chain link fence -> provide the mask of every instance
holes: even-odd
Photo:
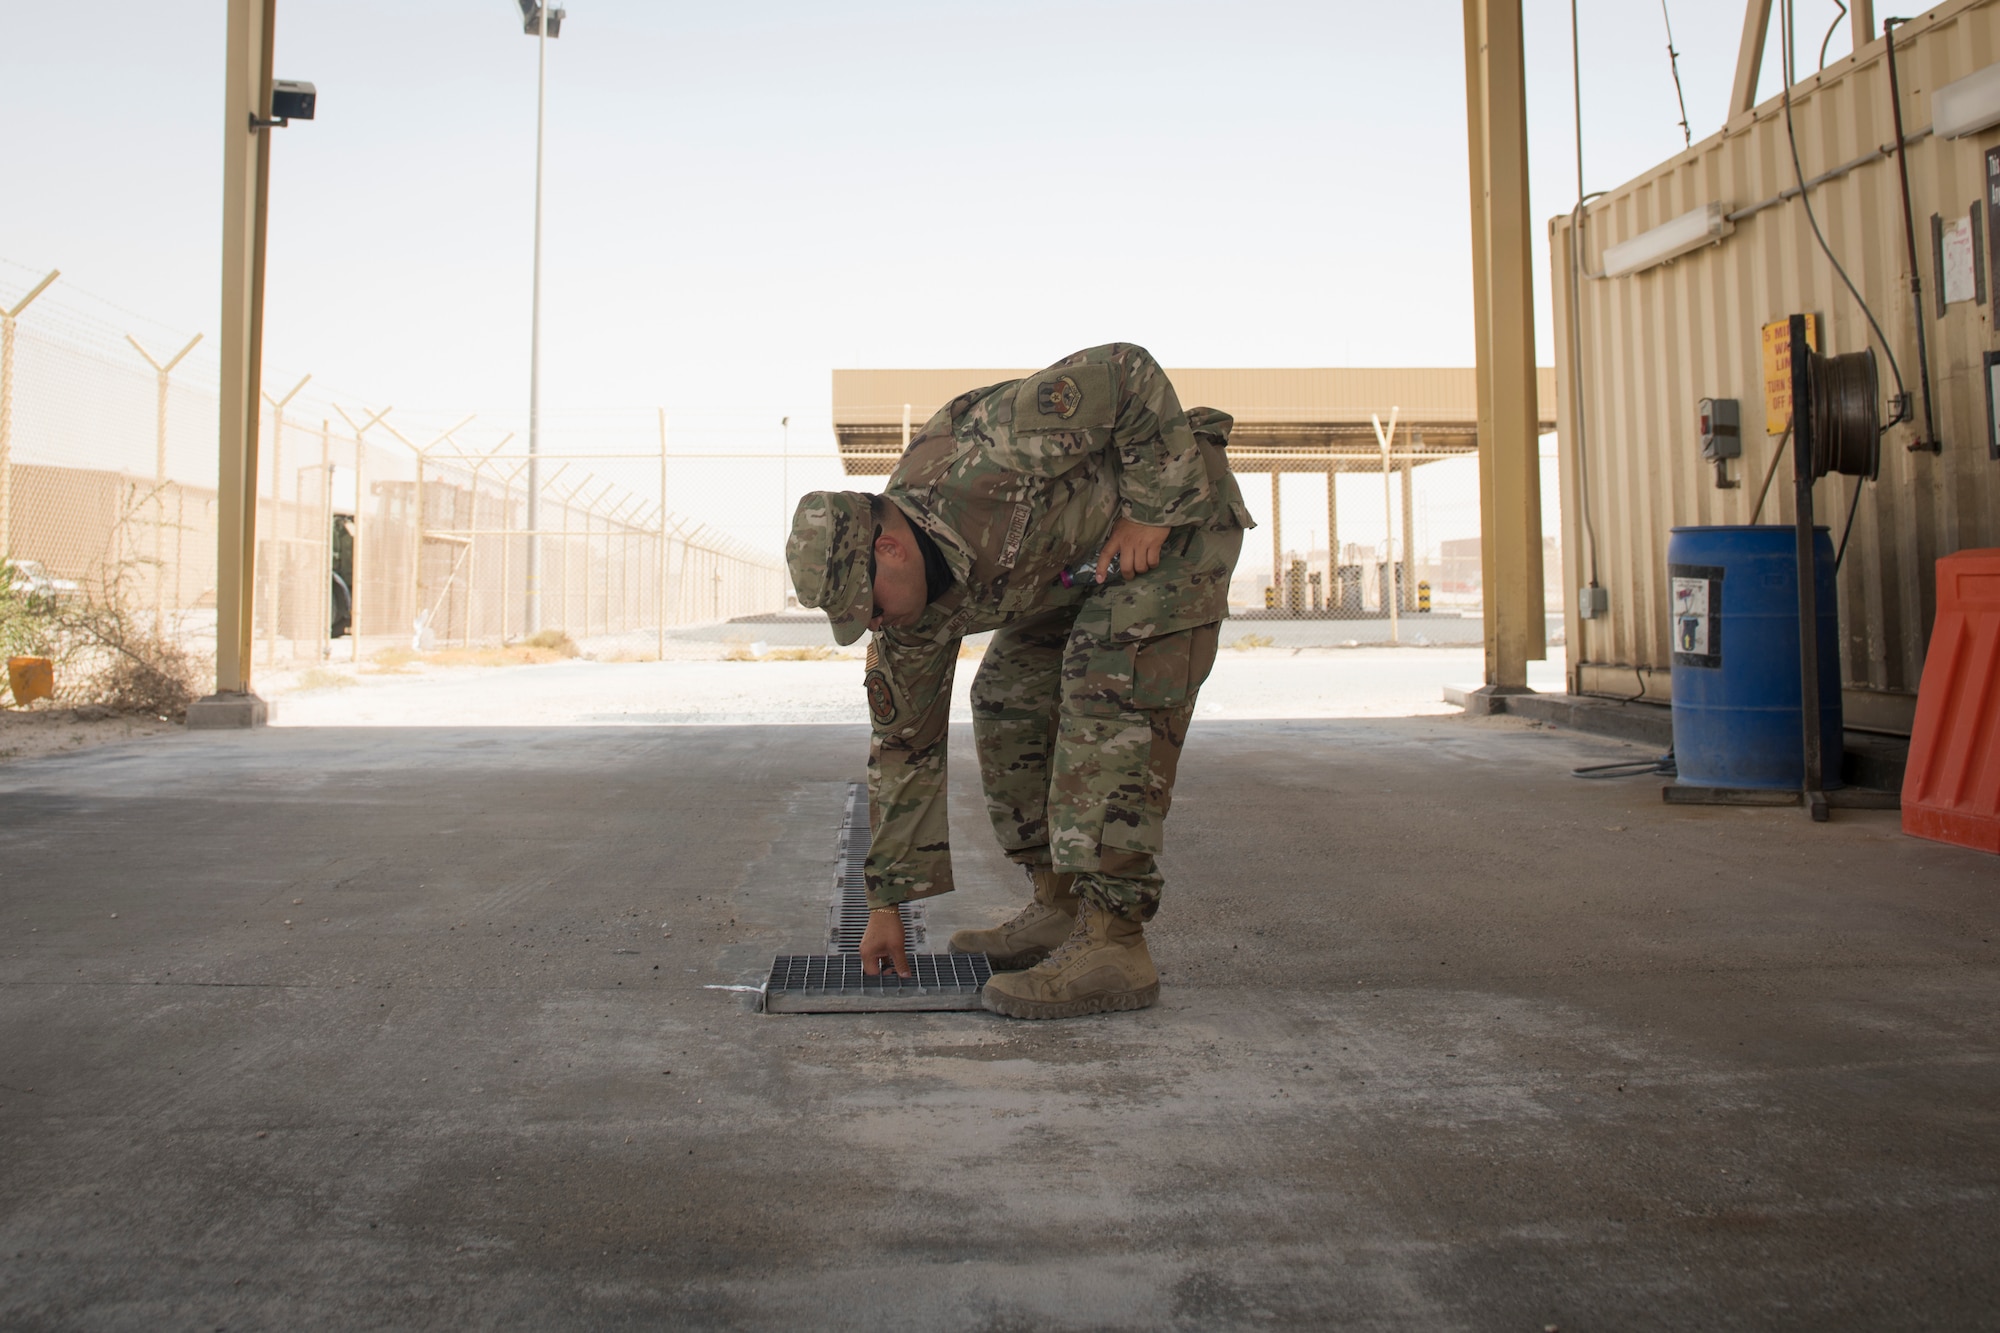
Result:
[[[608,449],[600,425],[575,432],[595,453],[576,449],[559,426],[534,465],[516,437],[468,418],[443,429],[426,414],[366,410],[342,396],[320,393],[308,378],[284,391],[268,383],[259,439],[254,662],[277,665],[408,648],[491,645],[556,630],[578,643],[611,638],[638,652],[672,628],[782,610],[786,585],[777,547],[758,526],[751,541],[671,505],[665,418],[655,433],[626,413]],[[204,340],[41,282],[43,276],[0,261],[0,549],[19,587],[59,597],[114,599],[189,643],[212,647],[216,584],[218,371]],[[728,456],[704,454],[700,481],[727,486]]]
[[[844,475],[828,416],[715,410],[673,420],[656,409],[609,409],[545,417],[541,457],[530,460],[521,434],[480,419],[418,410],[370,410],[307,379],[267,385],[259,448],[253,667],[364,659],[390,647],[419,651],[512,644],[550,630],[601,656],[665,653],[669,640],[771,636],[727,622],[812,621],[792,610],[780,554],[795,496],[816,487],[876,489],[883,477]],[[212,648],[215,608],[217,369],[210,344],[55,285],[35,293],[42,276],[0,260],[0,544],[17,576],[66,596],[113,597],[204,652]],[[1476,641],[1483,607],[1477,456],[1425,444],[1420,433],[1379,449],[1335,449],[1316,457],[1233,449],[1231,457],[1259,529],[1248,536],[1230,597],[1241,619],[1328,621],[1329,641]],[[1561,553],[1550,538],[1543,555],[1551,640],[1558,643],[1565,584]],[[1552,437],[1544,440],[1543,526],[1559,527]]]

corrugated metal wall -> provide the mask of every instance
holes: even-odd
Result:
[[[1778,439],[1765,436],[1761,325],[1798,311],[1819,314],[1822,352],[1858,351],[1871,341],[1864,316],[1820,250],[1797,198],[1746,213],[1795,184],[1781,100],[1774,98],[1704,142],[1590,205],[1578,258],[1586,272],[1602,271],[1604,249],[1712,201],[1741,216],[1722,243],[1627,277],[1577,281],[1579,374],[1571,373],[1570,218],[1551,222],[1564,535],[1575,583],[1588,579],[1592,562],[1611,599],[1608,617],[1582,622],[1571,598],[1567,624],[1572,691],[1666,699],[1670,688],[1665,552],[1673,525],[1747,523]],[[1929,134],[1929,91],[2000,60],[2000,0],[1955,0],[1898,29],[1896,53],[1906,139],[1922,133],[1907,154],[1925,309],[1912,310],[1896,160],[1882,156],[1811,190],[1826,239],[1883,324],[1912,395],[1919,395],[1916,320],[1925,321],[1942,455],[1906,452],[1917,430],[1901,425],[1885,438],[1880,481],[1865,486],[1839,584],[1849,723],[1906,731],[1934,610],[1934,561],[1958,549],[2000,546],[2000,462],[1988,459],[1983,352],[1995,347],[1991,272],[1984,302],[1962,301],[1937,314],[1930,217],[1963,218],[1985,198],[1985,150],[2000,144],[2000,129],[1950,142]],[[1894,142],[1884,43],[1879,39],[1792,88],[1799,156],[1808,179]],[[1740,399],[1745,437],[1737,490],[1718,489],[1697,445],[1696,402],[1708,396]],[[1816,516],[1838,536],[1856,480],[1829,476],[1816,489]],[[1781,465],[1760,522],[1792,522],[1789,459]],[[1883,395],[1895,391],[1884,359]]]

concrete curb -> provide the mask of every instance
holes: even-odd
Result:
[[[1579,731],[1670,749],[1673,743],[1672,712],[1670,706],[1565,694],[1532,693],[1488,694],[1473,687],[1446,687],[1443,692],[1444,701],[1476,714],[1505,713]],[[1852,785],[1883,791],[1900,791],[1910,742],[1905,738],[1850,731],[1845,732],[1842,779]]]

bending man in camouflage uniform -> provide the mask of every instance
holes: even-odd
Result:
[[[1016,1017],[1057,1017],[1152,1004],[1159,985],[1141,930],[1158,908],[1163,878],[1156,867],[1178,759],[1199,690],[1212,665],[1247,514],[1223,453],[1232,418],[1207,408],[1184,413],[1163,370],[1143,348],[1116,343],[1078,353],[1033,376],[961,394],[914,437],[881,494],[818,491],[801,499],[786,553],[801,603],[825,608],[842,645],[873,629],[864,678],[874,731],[869,762],[872,840],[865,876],[872,912],[860,951],[871,975],[886,961],[909,975],[898,904],[953,889],[946,809],[946,751],[952,677],[963,635],[996,630],[971,690],[975,739],[990,817],[1003,850],[1030,872],[1035,901],[999,928],[954,934],[953,951],[988,953],[997,969],[984,994],[987,1008]],[[1111,578],[1075,574],[1086,563],[1110,571]]]

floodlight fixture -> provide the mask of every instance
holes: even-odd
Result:
[[[1604,272],[1607,277],[1618,277],[1642,271],[1708,245],[1717,244],[1735,229],[1722,204],[1713,202],[1683,214],[1621,243],[1607,247],[1604,253]]]
[[[523,16],[523,30],[526,35],[540,36],[545,7],[537,0],[517,0]],[[561,23],[567,13],[563,8],[553,8],[546,11],[547,29],[546,35],[551,38],[559,37]]]
[[[1953,139],[1977,133],[2000,123],[2000,63],[1988,65],[1972,74],[1937,88],[1932,92],[1931,99],[1934,132],[1941,138]]]

